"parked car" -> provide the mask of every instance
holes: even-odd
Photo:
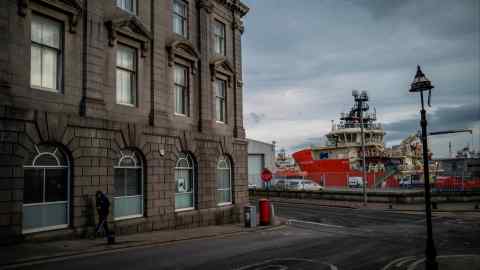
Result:
[[[303,191],[301,190],[310,191],[316,191],[321,190],[324,188],[322,186],[317,183],[310,180],[300,179],[278,179],[280,180],[276,180],[273,186],[275,190],[290,190]]]
[[[303,180],[302,182],[303,190],[310,191],[316,191],[323,190],[323,186],[315,182],[308,180]]]

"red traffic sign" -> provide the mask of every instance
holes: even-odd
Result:
[[[261,173],[261,177],[262,181],[267,182],[269,182],[272,178],[272,174],[270,170],[266,168],[264,168]]]

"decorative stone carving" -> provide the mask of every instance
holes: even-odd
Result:
[[[167,51],[168,55],[168,63],[169,67],[172,67],[174,63],[175,57],[180,57],[185,59],[189,61],[192,66],[191,70],[192,74],[196,73],[198,58],[199,60],[199,54],[191,42],[187,40],[179,39],[175,39],[166,46]]]
[[[239,14],[242,18],[244,16],[248,13],[249,9],[248,7],[239,0],[214,0],[218,3],[225,6],[226,7],[234,12]]]
[[[197,0],[197,8],[200,9],[205,9],[206,12],[210,14],[213,11],[214,5],[211,1],[212,0]]]
[[[147,28],[137,17],[132,15],[124,16],[119,18],[105,21],[105,24],[107,28],[108,34],[109,46],[115,46],[117,41],[117,32],[121,32],[128,36],[130,36],[134,39],[140,41],[141,45],[141,56],[145,57],[148,50],[148,44],[151,39],[152,41],[152,35]],[[129,32],[123,31],[127,29],[131,30]]]
[[[17,0],[18,11],[18,15],[24,17],[27,15],[30,4],[31,1],[35,1],[41,4],[67,14],[69,19],[68,18],[69,24],[69,32],[76,33],[76,28],[78,24],[79,19],[83,13],[83,8],[78,0]]]
[[[209,66],[210,64],[211,81],[215,81],[217,75],[217,71],[228,76],[228,83],[230,88],[232,85],[233,75],[235,72],[232,65],[229,60],[225,57],[223,56],[218,56],[220,57],[216,57],[211,60]]]
[[[244,26],[243,21],[239,18],[235,18],[233,24],[233,29],[235,30],[239,30],[239,31],[242,35],[244,32]]]

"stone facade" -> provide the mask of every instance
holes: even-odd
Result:
[[[184,0],[187,6],[187,38],[172,32],[172,0],[135,0],[135,15],[118,8],[115,0],[96,1],[76,0],[0,0],[0,118],[0,238],[8,241],[53,234],[80,235],[93,227],[95,221],[94,198],[96,190],[106,191],[111,196],[114,191],[114,166],[124,151],[133,151],[141,158],[143,173],[143,217],[111,221],[117,234],[181,228],[236,222],[242,218],[242,206],[248,202],[247,177],[247,146],[242,117],[241,35],[243,31],[242,17],[248,12],[248,8],[238,0]],[[25,167],[39,151],[37,147],[56,147],[65,154],[69,165],[69,191],[68,228],[26,235],[22,228]],[[30,83],[31,15],[36,14],[57,20],[63,26],[61,39],[63,44],[61,91],[56,93],[33,88]],[[135,107],[116,104],[115,71],[117,43],[127,44],[137,50],[137,101]],[[189,153],[194,160],[195,194],[194,210],[175,212],[175,165],[180,153]],[[189,116],[176,115],[174,111],[173,67],[176,63],[188,66],[189,82]],[[232,204],[218,206],[216,199],[216,169],[218,158],[228,155],[232,170]],[[221,78],[228,82],[226,92],[226,122],[221,124],[215,120],[214,78]],[[213,54],[212,20],[222,21],[226,27],[226,52],[224,57]]]

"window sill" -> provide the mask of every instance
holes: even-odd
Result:
[[[118,105],[125,106],[133,108],[136,108],[136,105],[132,104],[124,103],[117,103],[119,102],[115,103]]]
[[[188,115],[175,112],[174,115],[187,118],[190,117]]]
[[[175,213],[179,213],[193,211],[196,209],[193,207],[189,207],[191,208],[187,208],[175,209]]]
[[[43,232],[56,230],[65,229],[69,227],[69,225],[67,224],[62,224],[64,225],[59,225],[44,227],[39,228],[29,229],[22,230],[22,234],[29,234]]]
[[[145,216],[142,214],[136,214],[138,215],[134,215],[119,217],[115,217],[114,220],[115,221],[132,220],[131,219],[143,218]]]
[[[213,55],[216,57],[226,57],[226,53],[224,51],[223,53],[215,52],[214,50]]]
[[[231,202],[226,202],[222,203],[218,203],[217,205],[218,207],[222,207],[233,206],[233,203]]]
[[[46,88],[35,86],[31,86],[30,85],[31,89],[43,91],[52,93],[57,94],[62,94],[62,92],[58,89]]]
[[[125,9],[116,5],[116,7],[120,10],[129,14],[130,15],[134,16],[138,16],[136,10],[132,11]]]
[[[172,33],[178,38],[185,40],[189,40],[188,35],[183,35],[179,33],[175,32],[172,30]]]
[[[218,124],[225,125],[228,123],[222,121],[216,120],[217,125]]]

